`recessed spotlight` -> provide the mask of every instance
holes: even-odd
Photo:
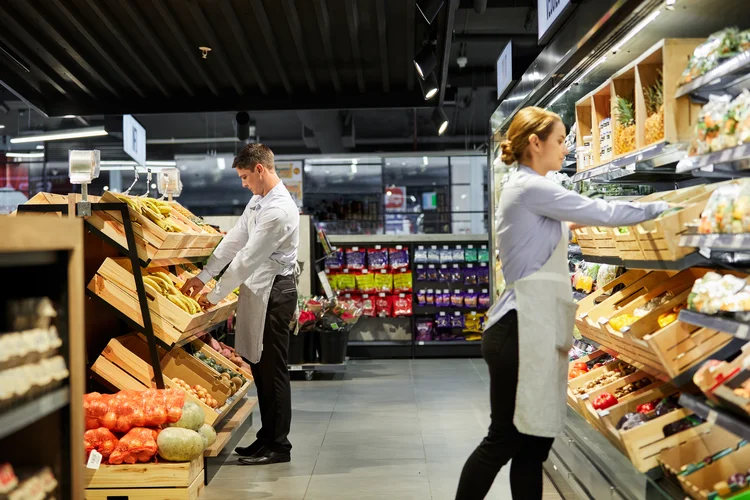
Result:
[[[438,135],[443,135],[447,128],[449,123],[447,116],[442,108],[435,108],[435,109],[432,115],[432,120],[438,132]]]
[[[434,52],[431,47],[428,45],[421,49],[413,61],[417,72],[421,79],[425,80],[427,76],[434,71],[437,66],[437,60]]]

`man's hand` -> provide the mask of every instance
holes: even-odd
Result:
[[[567,222],[567,224],[569,228],[572,232],[572,230],[580,229],[587,226],[576,224],[571,222]]]
[[[181,292],[185,295],[192,298],[196,297],[201,291],[205,285],[198,277],[193,277],[186,281],[186,282],[181,289]]]
[[[214,304],[209,301],[207,297],[207,294],[202,294],[198,297],[197,301],[203,310],[207,310],[214,306]]]

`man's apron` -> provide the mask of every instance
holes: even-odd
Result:
[[[551,256],[541,269],[508,286],[515,290],[519,330],[519,366],[514,423],[520,433],[544,437],[554,437],[562,435],[564,426],[568,364],[568,351],[572,344],[572,336],[577,305],[573,302],[568,264],[568,228],[563,222],[561,239]]]
[[[284,267],[279,263],[269,259],[258,267],[247,281],[240,286],[240,294],[238,300],[235,334],[235,350],[253,364],[259,362],[262,354],[263,346],[263,335],[268,303],[275,277],[283,271]],[[248,233],[252,234],[256,221],[258,210],[254,210],[248,222]]]

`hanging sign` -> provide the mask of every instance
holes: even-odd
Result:
[[[146,132],[144,127],[131,115],[123,115],[123,149],[137,164],[145,167],[146,163]]]
[[[545,36],[555,22],[561,15],[571,4],[571,0],[538,0],[538,8],[537,12],[538,22],[538,40],[541,41]]]
[[[497,83],[497,98],[500,99],[502,95],[512,82],[512,43],[509,41],[498,58],[496,63]]]

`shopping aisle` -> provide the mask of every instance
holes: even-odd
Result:
[[[293,383],[292,463],[262,467],[239,466],[232,460],[223,467],[202,495],[202,499],[352,500],[453,500],[463,462],[485,434],[489,421],[488,378],[486,367],[482,360],[453,359],[449,360],[383,360],[351,362],[347,373],[332,380],[299,381]],[[498,477],[488,499],[511,499],[507,466]],[[551,483],[545,479],[545,500],[560,499]],[[251,429],[242,442],[243,446],[253,442],[256,429]]]

